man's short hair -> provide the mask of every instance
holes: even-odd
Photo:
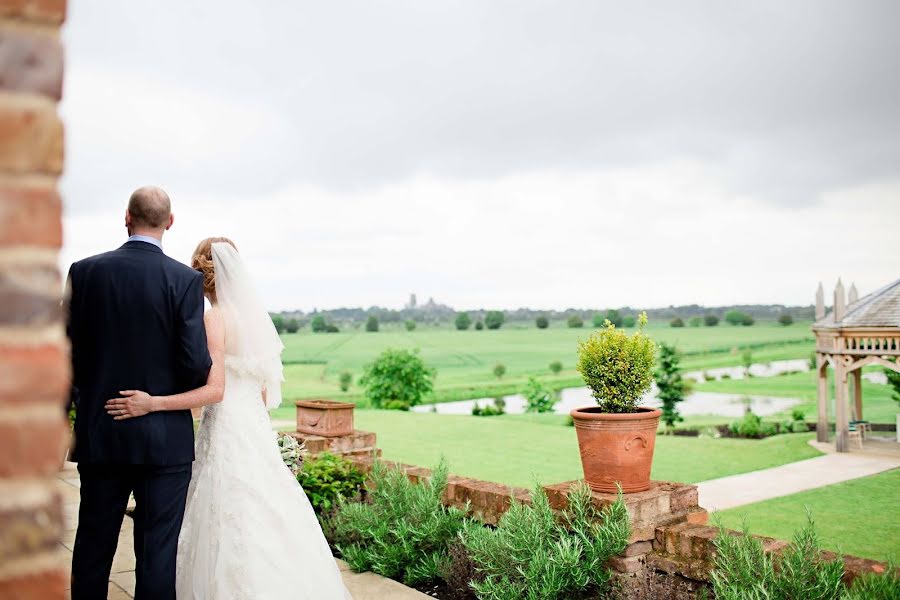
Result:
[[[134,191],[129,199],[128,210],[134,226],[145,227],[152,229],[161,229],[168,226],[171,213],[171,203],[169,197],[164,190],[155,186],[144,186]]]

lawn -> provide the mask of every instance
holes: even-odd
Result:
[[[369,410],[356,410],[356,428],[377,432],[379,445],[386,459],[424,466],[434,466],[442,455],[447,457],[452,473],[529,488],[536,480],[546,484],[582,478],[582,473],[574,428],[562,425],[564,419],[553,415],[541,416],[532,415],[493,417],[458,416]],[[658,436],[653,471],[653,479],[695,482],[775,466],[820,455],[806,443],[812,434],[779,435],[765,440],[746,440]]]
[[[891,558],[900,559],[900,469],[828,486],[717,513],[713,518],[720,518],[723,525],[740,530],[744,518],[753,533],[785,539],[790,539],[794,531],[803,526],[807,507],[811,510],[823,547],[849,554],[880,560]]]
[[[738,394],[787,397],[799,398],[804,401],[797,407],[805,412],[807,421],[813,421],[817,418],[816,395],[816,380],[814,372],[801,372],[773,377],[725,380],[704,382],[695,386],[695,391],[721,392]],[[863,380],[863,415],[867,421],[878,423],[894,423],[900,407],[896,401],[891,398],[892,388],[887,385],[874,384]],[[829,387],[832,401],[829,411],[831,421],[834,421],[833,398],[833,387]],[[834,381],[830,379],[829,386]]]
[[[582,385],[581,380],[574,368],[578,341],[592,333],[590,328],[568,329],[555,322],[549,329],[539,330],[531,324],[513,323],[495,331],[456,330],[423,326],[412,332],[396,327],[386,327],[375,333],[356,330],[332,334],[313,334],[308,331],[282,335],[286,348],[284,354],[286,380],[283,390],[284,398],[339,397],[359,402],[362,393],[355,384],[346,395],[339,391],[337,380],[341,371],[349,371],[357,381],[364,367],[387,347],[418,349],[427,364],[436,369],[435,392],[427,401],[443,401],[514,393],[520,390],[529,375],[536,375],[557,387]],[[651,324],[646,331],[656,340],[676,344],[684,354],[683,366],[689,370],[741,364],[740,349],[752,347],[755,361],[767,361],[808,356],[814,345],[808,322],[785,327],[772,323],[760,322],[750,328],[732,326],[671,328],[664,324]],[[496,379],[491,371],[498,362],[508,367],[503,380]],[[564,365],[563,373],[553,376],[547,366],[558,360]]]

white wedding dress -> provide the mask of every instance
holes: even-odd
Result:
[[[301,487],[282,460],[262,396],[263,387],[276,392],[267,394],[267,405],[280,403],[280,359],[276,368],[272,356],[275,343],[267,331],[251,331],[247,329],[272,327],[267,313],[246,315],[260,308],[234,292],[252,292],[236,251],[226,244],[214,244],[213,254],[217,280],[218,304],[222,310],[226,336],[225,391],[221,403],[204,407],[197,436],[196,454],[177,554],[176,587],[178,600],[344,600],[350,598],[311,505]],[[234,277],[225,283],[224,272]],[[238,288],[229,290],[227,283],[236,284]]]

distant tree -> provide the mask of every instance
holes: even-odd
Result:
[[[461,312],[456,315],[455,322],[455,326],[457,330],[467,330],[470,326],[472,321],[469,313],[465,312]]]
[[[694,316],[690,318],[688,322],[691,327],[700,327],[702,323],[702,318],[698,316]]]
[[[383,408],[407,410],[412,406],[418,405],[424,396],[432,391],[435,371],[427,367],[418,355],[418,351],[387,349],[380,354],[373,363],[366,366],[359,383],[365,390],[365,394],[375,408]]]
[[[900,405],[900,373],[897,372],[890,369],[885,368],[884,372],[887,378],[889,385],[893,388],[892,397]]]
[[[277,314],[271,316],[272,321],[274,326],[278,334],[284,333],[285,329],[285,321],[282,315]]]
[[[709,327],[717,326],[719,322],[719,318],[713,314],[708,314],[704,316],[704,324]]]
[[[338,333],[340,330],[337,326],[331,323],[330,323],[326,325],[325,333]]]
[[[475,323],[475,329],[479,331],[480,331],[484,329],[484,323],[480,320]]]
[[[583,321],[581,317],[577,315],[573,315],[568,318],[567,323],[568,328],[579,328],[583,327]]]
[[[405,327],[407,331],[413,331],[415,330],[417,325],[415,321],[411,319],[407,319],[404,323]]]
[[[342,392],[347,392],[352,384],[352,374],[348,371],[342,371],[339,377],[339,385]]]
[[[634,315],[628,315],[623,318],[622,324],[624,328],[635,328],[637,320]]]
[[[595,313],[592,318],[592,323],[593,327],[598,328],[603,327],[605,322],[606,318],[605,316],[599,313]]]
[[[612,309],[608,309],[605,318],[611,322],[616,328],[621,328],[623,324],[623,319],[618,310]],[[600,327],[604,324],[601,322]]]
[[[750,369],[753,364],[753,356],[752,349],[746,348],[742,353],[742,364],[745,370],[746,375],[749,377],[751,376]]]
[[[559,361],[554,361],[549,364],[549,369],[554,375],[558,374],[562,371],[563,367],[562,363]]]
[[[730,324],[735,326],[737,325],[741,325],[744,319],[745,315],[742,311],[732,309],[728,311],[724,314],[724,320]]]
[[[741,325],[746,326],[750,326],[754,325],[755,321],[753,317],[752,316],[748,314],[744,314],[744,315],[741,321]]]
[[[379,332],[379,321],[377,317],[371,314],[367,319],[366,323],[365,328],[367,332]]]
[[[544,329],[548,328],[549,324],[548,318],[544,315],[541,315],[536,318],[536,327],[540,329]]]
[[[522,393],[527,403],[525,411],[528,412],[547,413],[552,411],[556,401],[555,394],[549,390],[545,388],[537,378],[533,376],[529,376],[528,382]]]
[[[789,326],[793,324],[793,317],[788,313],[783,313],[779,315],[778,320],[779,323],[784,326]]]
[[[495,330],[500,328],[505,321],[505,314],[501,311],[490,311],[485,315],[484,322],[486,327],[491,330]]]
[[[493,369],[493,374],[497,379],[501,379],[506,373],[506,366],[501,363],[497,363]]]
[[[662,342],[659,347],[658,367],[654,374],[658,392],[657,396],[662,404],[662,420],[670,430],[677,422],[684,421],[677,408],[677,403],[682,402],[689,390],[689,385],[682,377],[680,369],[680,356],[675,346]]]
[[[327,332],[327,324],[324,315],[314,315],[311,320],[311,328],[314,333]]]
[[[295,318],[292,318],[285,322],[285,331],[292,334],[298,332],[300,327],[299,321]]]
[[[679,328],[684,327],[684,322],[681,317],[675,317],[669,323],[671,327]]]

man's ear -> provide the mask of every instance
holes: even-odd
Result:
[[[171,228],[174,223],[174,214],[172,213],[170,213],[169,222],[165,229],[168,230]]]
[[[126,228],[130,228],[132,223],[132,218],[127,208],[126,207],[125,216],[125,224]]]

